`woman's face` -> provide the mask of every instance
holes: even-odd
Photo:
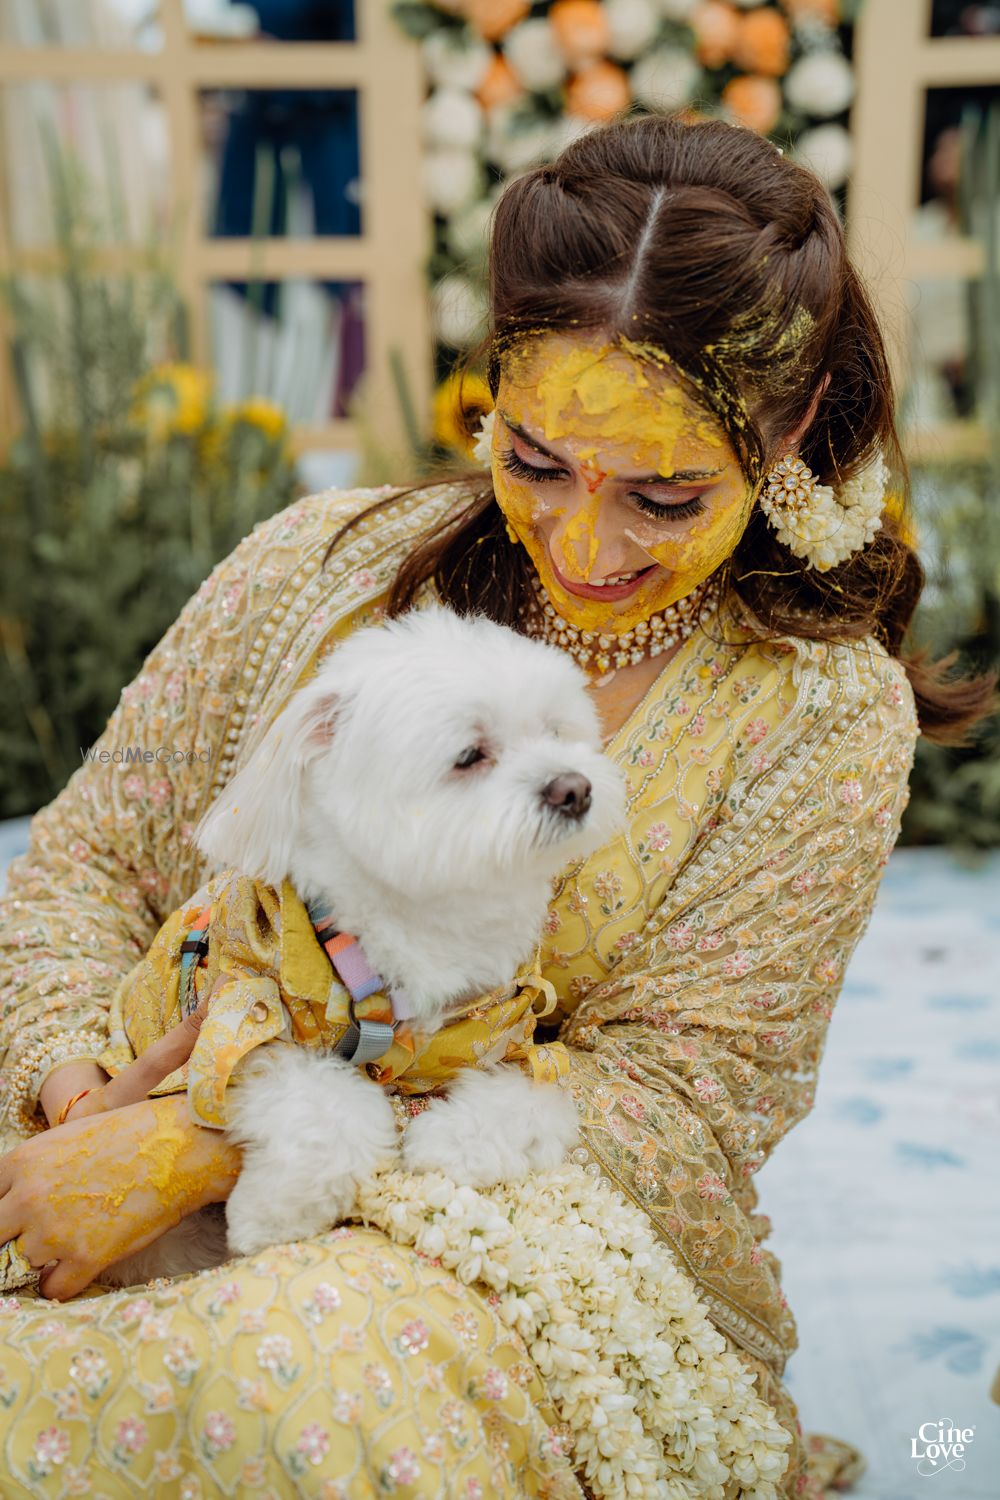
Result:
[[[526,339],[503,358],[491,452],[496,500],[530,556],[553,605],[566,620],[584,630],[619,634],[691,592],[732,553],[749,519],[755,495],[719,422],[685,392],[664,355],[656,368],[630,353],[627,340],[612,344],[600,335],[543,333]],[[601,586],[601,581],[639,572],[641,577],[620,587]]]

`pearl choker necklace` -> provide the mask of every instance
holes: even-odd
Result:
[[[585,670],[595,669],[605,674],[597,680],[599,686],[610,680],[619,668],[659,654],[688,638],[700,624],[710,619],[717,605],[718,579],[713,574],[688,594],[619,635],[589,632],[569,624],[557,613],[536,573],[531,578],[536,597],[535,608],[530,610],[525,623],[528,633],[567,650]]]

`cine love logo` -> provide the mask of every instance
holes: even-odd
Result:
[[[958,1473],[966,1468],[964,1455],[966,1448],[973,1440],[975,1428],[958,1429],[943,1419],[937,1422],[928,1422],[921,1425],[918,1431],[918,1436],[911,1439],[911,1455],[917,1462],[917,1471],[923,1478],[953,1467]]]

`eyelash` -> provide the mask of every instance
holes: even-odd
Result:
[[[663,505],[638,494],[633,494],[630,498],[647,514],[659,519],[684,519],[700,514],[705,510],[705,506],[697,496],[681,504]],[[501,460],[504,468],[517,477],[532,481],[544,482],[565,477],[565,471],[561,469],[543,469],[527,464],[511,447],[503,456]]]

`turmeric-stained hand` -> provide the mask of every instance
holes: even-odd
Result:
[[[83,1290],[111,1263],[146,1246],[194,1210],[227,1197],[238,1177],[241,1155],[222,1135],[191,1122],[185,1094],[140,1102],[67,1123],[29,1138],[0,1160],[0,1243],[19,1238],[19,1248],[34,1268],[48,1267],[38,1286],[42,1296],[63,1301]]]

